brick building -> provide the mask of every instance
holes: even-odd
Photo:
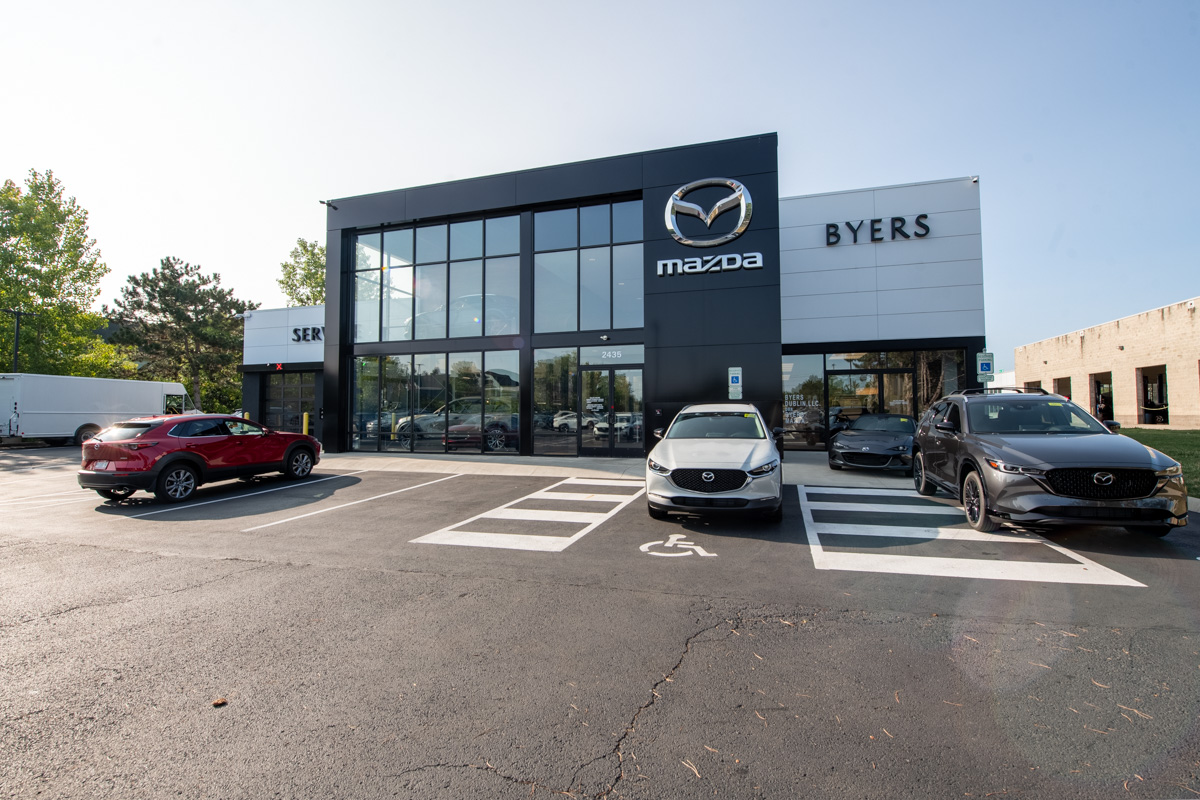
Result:
[[[1104,419],[1115,419],[1125,426],[1157,425],[1179,429],[1200,429],[1200,322],[1196,321],[1198,297],[1100,325],[1015,348],[1015,371],[1019,385],[1037,386],[1068,397]]]

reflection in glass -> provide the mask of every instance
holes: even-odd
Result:
[[[606,451],[610,447],[613,428],[611,424],[611,402],[610,381],[611,371],[606,369],[585,369],[580,371],[581,389],[581,396],[584,418],[588,423],[581,442],[583,448],[599,448]]]
[[[416,262],[423,263],[447,260],[447,226],[443,225],[416,228]]]
[[[571,208],[553,211],[540,212],[534,213],[534,228],[535,250],[540,251],[573,248],[577,246],[577,209]]]
[[[406,433],[412,438],[415,451],[444,452],[442,438],[445,432],[447,388],[446,359],[445,354],[421,354],[414,357],[412,384],[413,392],[412,416],[399,421],[398,426],[401,433]]]
[[[580,250],[580,311],[579,330],[606,330],[610,328],[610,290],[610,248],[605,247]]]
[[[965,350],[951,350],[921,351],[916,352],[916,378],[917,408],[913,413],[922,413],[936,400],[965,386]]]
[[[603,205],[583,207],[579,211],[580,216],[579,225],[579,246],[584,247],[598,245],[606,245],[610,243],[609,220],[610,207],[606,204]]]
[[[351,428],[351,449],[356,450],[376,451],[378,443],[379,376],[379,359],[376,357],[354,358],[353,383],[351,390],[350,424]]]
[[[354,342],[379,342],[380,328],[380,273],[377,269],[355,273]]]
[[[519,257],[491,258],[486,261],[485,272],[485,335],[516,335],[519,331],[520,304]]]
[[[593,417],[585,417],[581,425],[576,380],[578,367],[575,347],[534,350],[533,381],[534,424],[533,443],[535,455],[577,455],[580,431],[595,421]]]
[[[382,362],[384,371],[380,407],[380,442],[382,450],[406,452],[411,449],[411,426],[402,424],[411,416],[410,396],[411,390],[411,356],[393,356],[383,358]]]
[[[377,269],[381,266],[380,255],[380,233],[375,233],[357,235],[355,242],[355,270]]]
[[[836,425],[846,425],[864,414],[879,413],[879,393],[878,376],[874,373],[860,375],[827,375],[829,404],[828,415],[828,432],[832,432]]]
[[[449,337],[477,336],[481,334],[483,310],[483,261],[467,261],[450,264]]]
[[[413,232],[410,228],[405,230],[388,231],[383,234],[384,252],[383,265],[385,269],[407,266],[413,264]]]
[[[637,456],[644,449],[645,435],[645,422],[643,402],[642,369],[618,369],[613,371],[613,411],[612,437],[615,450],[614,455],[621,456]]]
[[[784,356],[782,362],[783,394],[784,450],[824,449],[827,434],[824,404],[824,379],[822,354]]]
[[[413,336],[411,321],[413,314],[413,281],[414,269],[410,266],[389,268],[383,273],[384,287],[383,318],[383,340],[388,341],[399,341],[410,340]]]
[[[494,256],[515,254],[520,253],[519,216],[509,216],[498,218],[488,219],[485,224],[486,232],[486,256]]]
[[[515,453],[519,451],[520,416],[519,411],[519,350],[488,352],[484,354],[485,370],[483,377],[485,406],[484,451],[498,453]]]
[[[911,415],[914,413],[913,406],[913,385],[911,373],[883,374],[883,396],[880,413]]]
[[[534,332],[572,331],[577,330],[577,251],[536,254],[534,259]]]
[[[448,450],[465,450],[479,452],[482,444],[482,394],[481,387],[482,365],[482,354],[478,352],[464,353],[451,353],[448,358],[449,368],[448,397],[446,406],[447,424],[444,442]]]
[[[612,248],[613,314],[612,328],[641,328],[644,324],[644,276],[642,244],[616,246]]]
[[[450,259],[454,260],[482,258],[483,254],[483,224],[481,220],[465,222],[450,224]]]
[[[886,366],[886,354],[879,352],[861,353],[834,353],[826,355],[826,369],[830,371],[843,370],[853,370],[878,369]]]
[[[642,204],[640,200],[620,203],[613,203],[612,208],[613,242],[634,242],[643,240],[642,209]]]
[[[416,268],[414,334],[416,339],[446,338],[446,316],[447,264],[420,265]]]

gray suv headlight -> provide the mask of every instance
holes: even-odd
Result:
[[[1041,469],[1011,464],[996,460],[991,459],[987,459],[986,463],[993,468],[1005,473],[1014,474],[1020,474],[1032,476],[1044,476],[1047,472]]]

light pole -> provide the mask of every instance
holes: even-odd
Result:
[[[27,312],[19,310],[9,309],[0,309],[0,311],[13,315],[15,320],[13,362],[12,372],[17,374],[19,363],[19,340],[21,321],[21,316],[36,316],[36,312]]]

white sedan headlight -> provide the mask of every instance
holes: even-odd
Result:
[[[779,465],[779,460],[773,460],[757,468],[749,470],[748,474],[753,477],[761,477],[769,475],[773,473]]]
[[[647,459],[647,467],[653,472],[666,475],[670,474],[671,470],[656,462],[652,459]]]

